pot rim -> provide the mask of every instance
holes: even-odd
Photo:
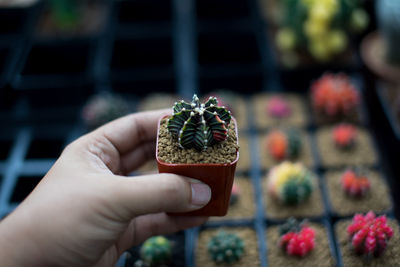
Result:
[[[163,119],[172,115],[166,115],[161,117],[158,121],[157,129],[156,150],[155,155],[156,153],[156,159],[159,164],[161,164],[172,167],[177,166],[193,167],[195,166],[214,167],[225,166],[229,166],[233,165],[237,163],[239,159],[239,148],[237,151],[237,155],[234,161],[233,161],[229,163],[168,163],[163,161],[159,159],[158,154],[158,146],[159,136],[160,124]],[[238,145],[239,145],[239,139],[237,123],[236,119],[233,116],[231,117],[235,125],[236,140]]]

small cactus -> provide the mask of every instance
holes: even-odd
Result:
[[[218,100],[218,106],[222,107],[223,106],[232,113],[230,114],[235,116],[235,111],[236,113],[235,107],[233,106],[238,96],[228,90],[220,89],[221,90],[216,90],[212,92],[207,96],[204,99],[205,103],[210,97],[216,97]]]
[[[63,30],[70,30],[75,28],[78,26],[81,16],[81,5],[82,5],[81,1],[75,0],[48,0],[52,18],[59,28]]]
[[[162,236],[156,236],[148,239],[144,242],[140,250],[140,256],[144,263],[151,267],[161,266],[169,263],[172,257],[172,246],[169,240]]]
[[[360,169],[356,168],[354,169],[349,169],[344,172],[341,178],[341,185],[344,192],[350,196],[355,197],[360,197],[364,196],[369,192],[370,188],[370,183],[369,179]]]
[[[236,183],[234,183],[232,187],[230,201],[230,203],[228,204],[233,205],[238,202],[238,201],[240,197],[240,189],[238,184]]]
[[[316,111],[333,118],[340,117],[346,117],[356,111],[360,101],[359,93],[350,81],[347,75],[343,74],[338,74],[326,73],[319,79],[312,84],[311,89],[311,93],[312,103]]]
[[[219,107],[217,99],[214,97],[210,97],[206,102],[201,104],[197,95],[194,95],[191,103],[188,103],[183,100],[174,104],[172,117],[168,121],[168,130],[177,140],[181,148],[189,149],[193,148],[199,151],[205,150],[216,143],[224,141],[228,136],[228,128],[231,118],[230,112],[224,107]]]
[[[347,228],[347,232],[351,241],[352,246],[356,253],[360,254],[364,254],[368,256],[379,256],[383,253],[387,246],[388,242],[393,235],[393,230],[387,223],[387,218],[383,215],[376,218],[375,214],[371,211],[364,216],[361,214],[356,214],[353,218],[352,222]]]
[[[290,116],[292,111],[290,106],[287,100],[280,96],[272,96],[267,103],[267,107],[266,108],[269,115],[275,118],[284,118]]]
[[[90,98],[83,108],[81,116],[85,123],[88,129],[94,129],[108,122],[128,114],[129,112],[129,105],[127,101],[121,97],[117,95],[111,94],[98,94]]]
[[[279,161],[285,159],[294,159],[298,157],[300,153],[302,145],[301,140],[297,131],[291,129],[286,131],[276,130],[270,132],[267,137],[267,148],[270,154],[275,160]]]
[[[279,246],[289,255],[295,256],[302,257],[306,256],[315,246],[315,230],[308,226],[307,226],[305,222],[299,222],[294,218],[289,218],[285,224],[280,227],[280,232],[281,236],[279,242]]]
[[[310,171],[307,170],[302,164],[298,163],[283,162],[271,169],[268,175],[268,191],[272,196],[276,198],[283,203],[289,205],[295,205],[305,201],[310,197],[313,190],[313,184],[312,179],[314,179]]]
[[[244,253],[245,246],[244,242],[240,237],[235,234],[231,233],[226,233],[225,231],[219,230],[210,240],[208,244],[208,251],[210,256],[212,260],[218,264],[223,263],[230,264],[234,262],[239,261]]]
[[[340,149],[349,149],[353,147],[355,145],[356,141],[357,134],[357,130],[353,125],[347,124],[340,124],[333,129],[333,140],[335,145]]]

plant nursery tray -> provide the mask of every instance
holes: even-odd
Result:
[[[325,125],[316,121],[308,95],[311,80],[326,71],[339,71],[349,74],[362,96],[368,95],[364,81],[359,60],[352,57],[350,66],[328,66],[283,70],[276,61],[267,31],[268,24],[263,21],[257,0],[214,1],[210,0],[122,0],[118,1],[104,0],[111,9],[106,14],[104,29],[95,36],[85,36],[56,39],[41,39],[35,36],[33,26],[37,24],[43,9],[36,6],[20,9],[0,8],[0,129],[0,220],[12,212],[34,188],[56,160],[66,145],[86,132],[81,113],[84,104],[93,93],[118,93],[128,101],[133,111],[144,110],[150,107],[171,108],[170,101],[191,98],[194,93],[204,96],[221,89],[233,92],[236,98],[232,108],[239,114],[234,114],[238,122],[240,153],[235,180],[244,184],[238,210],[252,206],[242,215],[234,209],[224,218],[212,218],[204,225],[168,237],[176,244],[172,266],[214,266],[204,253],[210,233],[221,227],[251,236],[246,266],[274,266],[267,253],[272,251],[266,233],[289,216],[277,216],[270,211],[265,179],[269,171],[276,163],[268,156],[264,140],[267,134],[277,126],[298,128],[305,140],[306,152],[303,159],[316,178],[319,212],[312,214],[297,214],[299,218],[305,218],[324,227],[327,237],[327,246],[324,252],[331,255],[335,266],[342,266],[336,235],[332,230],[336,222],[350,217],[335,213],[330,202],[325,177],[330,172],[341,171],[344,167],[324,165],[318,134]],[[387,130],[369,122],[375,107],[366,106],[366,99],[362,99],[358,123],[371,138],[371,151],[377,160],[368,167],[379,172],[392,195],[389,199],[391,207],[381,212],[390,215],[399,214],[399,201],[393,193],[400,190],[394,178],[395,165],[384,157],[393,144],[386,138]],[[298,99],[295,110],[300,119],[274,121],[263,115],[266,99],[276,94]],[[118,266],[131,266],[138,257],[139,245],[120,257]],[[379,90],[379,98],[391,124],[397,121]],[[154,160],[137,171],[133,175],[158,171]],[[400,130],[393,125],[393,135],[400,139]]]

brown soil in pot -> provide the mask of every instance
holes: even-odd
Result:
[[[219,143],[200,152],[194,149],[181,149],[176,141],[168,131],[167,126],[167,117],[161,121],[158,139],[158,158],[162,161],[168,163],[190,164],[197,163],[219,164],[230,163],[234,161],[237,157],[237,152],[239,148],[236,135],[234,122],[233,119],[229,125],[228,133],[229,135],[225,141]]]
[[[334,212],[340,216],[345,216],[352,215],[356,213],[365,213],[371,210],[375,212],[381,212],[388,211],[391,207],[391,202],[389,196],[390,193],[386,184],[382,177],[376,172],[372,171],[368,171],[368,175],[371,185],[370,190],[366,196],[356,198],[349,196],[342,190],[341,183],[341,177],[343,172],[332,172],[325,173],[325,178],[330,203]]]
[[[351,242],[349,238],[346,230],[348,226],[351,222],[351,220],[347,220],[338,222],[335,227],[336,238],[338,245],[338,250],[342,257],[344,267],[360,267],[364,266],[373,267],[396,267],[400,266],[400,236],[398,223],[394,220],[388,218],[388,224],[393,228],[394,232],[393,237],[389,240],[388,245],[383,255],[379,257],[372,257],[367,259],[362,256],[357,255],[351,248]]]
[[[350,149],[344,150],[337,148],[332,138],[332,127],[324,127],[317,131],[316,134],[317,142],[321,160],[321,164],[325,167],[342,167],[354,165],[365,165],[370,166],[376,164],[377,158],[372,142],[371,138],[368,132],[364,129],[358,128],[358,132],[355,146]]]
[[[318,183],[318,178],[314,179],[314,190],[309,198],[305,201],[297,205],[286,205],[282,203],[278,200],[271,196],[267,191],[267,178],[264,178],[262,184],[263,182],[263,187],[264,205],[266,216],[271,219],[286,219],[292,216],[297,217],[318,217],[323,215],[325,209],[320,189]]]
[[[237,202],[229,206],[228,212],[226,216],[222,217],[212,217],[211,220],[228,220],[233,219],[254,218],[255,214],[254,189],[251,180],[248,178],[240,176],[234,178],[236,179],[233,181],[239,186],[240,194],[239,198]]]
[[[70,30],[64,30],[59,27],[53,19],[50,11],[48,7],[44,10],[39,20],[37,30],[37,34],[42,37],[56,37],[77,36],[90,35],[99,33],[103,27],[105,23],[108,11],[104,3],[100,1],[91,0],[84,4],[82,8],[82,16],[80,20],[75,28]]]
[[[244,136],[244,134],[240,134],[240,155],[239,159],[237,163],[236,171],[242,171],[240,172],[248,171],[250,170],[251,164],[251,158],[250,154],[251,154],[249,145],[249,141],[247,137]]]
[[[279,126],[284,126],[305,127],[307,123],[306,110],[304,99],[297,95],[293,94],[268,94],[264,93],[255,95],[252,99],[252,105],[254,114],[255,126],[258,128],[264,129],[268,127]],[[288,101],[292,111],[288,117],[282,118],[275,118],[269,115],[267,111],[267,104],[272,96],[281,96]]]
[[[267,145],[267,138],[268,134],[261,134],[258,139],[259,144],[260,162],[262,169],[268,169],[283,161],[278,161],[273,157],[271,155],[268,150]],[[304,164],[304,165],[308,167],[312,167],[314,163],[311,147],[310,138],[304,131],[300,131],[300,137],[302,142],[302,146],[301,151],[299,155],[295,160],[296,162],[300,162]]]
[[[245,227],[231,227],[227,228],[220,228],[216,229],[212,228],[204,230],[199,233],[199,237],[195,253],[195,267],[215,267],[220,266],[247,267],[260,266],[257,238],[256,233],[253,229]],[[208,243],[211,237],[216,234],[219,229],[222,229],[227,232],[234,233],[244,240],[245,244],[245,252],[242,258],[238,262],[231,264],[217,264],[210,259],[207,248]]]
[[[268,227],[266,234],[267,243],[268,247],[268,251],[267,255],[268,266],[286,267],[309,266],[322,267],[335,266],[335,260],[332,256],[330,246],[327,230],[323,225],[314,223],[308,223],[314,229],[316,233],[315,242],[315,248],[304,257],[302,258],[294,256],[290,256],[286,254],[284,250],[278,246],[279,241],[280,237],[279,232],[279,226]]]
[[[337,123],[342,122],[346,122],[350,123],[357,124],[361,123],[361,113],[359,109],[357,109],[354,111],[350,113],[345,116],[341,115],[342,116],[331,117],[314,108],[313,109],[313,117],[316,125],[325,125]]]

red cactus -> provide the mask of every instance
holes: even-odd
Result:
[[[323,75],[320,79],[314,82],[311,87],[311,96],[313,105],[316,110],[322,112],[327,115],[333,117],[344,115],[348,115],[349,113],[354,111],[359,103],[359,94],[357,90],[351,83],[347,75],[341,73],[337,74],[328,73]]]
[[[299,224],[295,219],[289,219],[287,223],[281,226],[281,231],[282,235],[279,242],[279,246],[285,250],[288,255],[303,257],[312,250],[315,246],[315,230],[307,226],[302,223]]]
[[[357,134],[357,130],[353,125],[347,124],[340,124],[333,129],[333,140],[337,147],[346,149],[352,147],[355,143],[356,136]]]
[[[238,185],[239,184],[234,183],[232,187],[231,193],[230,204],[231,205],[235,204],[238,200],[240,196],[240,189]]]
[[[270,116],[278,118],[288,117],[291,113],[291,109],[289,103],[283,97],[279,96],[274,96],[272,97],[271,97],[267,104],[267,111]]]
[[[356,170],[351,169],[347,169],[343,174],[341,178],[341,185],[343,190],[349,195],[355,197],[359,197],[363,196],[369,191],[370,187],[370,182],[367,176],[362,174],[361,172]]]
[[[361,214],[357,214],[353,217],[352,224],[348,225],[347,232],[351,240],[353,247],[358,254],[365,254],[369,256],[373,255],[378,256],[382,254],[387,246],[387,243],[393,235],[393,230],[387,223],[386,216],[382,216],[376,217],[374,213],[371,211],[364,216]]]
[[[270,133],[267,137],[267,147],[269,152],[274,158],[278,160],[282,160],[286,157],[288,145],[288,141],[284,132],[277,130],[275,130]]]

